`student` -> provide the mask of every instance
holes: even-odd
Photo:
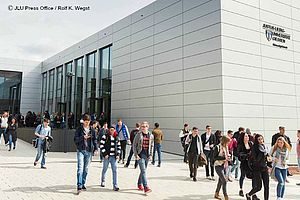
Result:
[[[1,125],[0,130],[0,145],[1,143],[1,135],[3,134],[5,144],[7,144],[8,140],[6,132],[8,125],[8,114],[9,116],[8,112],[4,112],[1,117],[0,120],[1,123],[0,124]]]
[[[213,196],[217,199],[221,199],[220,195],[219,194],[221,187],[222,187],[225,200],[228,200],[227,187],[227,181],[225,171],[227,170],[224,170],[228,167],[228,163],[230,160],[230,156],[228,148],[228,145],[230,141],[230,138],[227,136],[222,136],[220,144],[216,145],[213,152],[214,164],[216,172],[219,177],[216,190],[215,192],[215,196]]]
[[[36,166],[38,161],[42,155],[41,167],[42,169],[46,169],[45,164],[46,163],[45,156],[44,146],[46,142],[46,138],[47,140],[50,135],[51,137],[51,128],[49,125],[49,119],[45,118],[43,120],[43,124],[38,125],[36,128],[35,133],[36,137],[38,137],[36,143],[37,141],[37,154],[34,162],[34,166]]]
[[[17,148],[16,147],[17,133],[16,131],[17,129],[16,119],[14,118],[12,118],[11,122],[8,123],[7,134],[7,135],[9,139],[9,150],[7,151],[11,151],[12,143],[13,145],[13,149]]]
[[[133,141],[135,136],[139,131],[140,127],[140,123],[136,123],[136,125],[135,129],[133,129],[130,133],[130,139],[132,145],[133,143]],[[130,165],[131,159],[133,155],[133,147],[131,146],[130,152],[128,157],[127,160],[126,164],[123,166],[126,168]],[[135,161],[134,168],[137,168],[137,161]]]
[[[80,194],[82,190],[86,190],[86,186],[85,186],[88,173],[88,170],[91,160],[93,154],[96,155],[98,154],[97,140],[95,132],[90,126],[90,122],[91,120],[89,115],[85,114],[83,117],[83,122],[81,126],[76,130],[74,138],[75,145],[77,146],[77,195],[79,195]]]
[[[161,144],[164,136],[163,133],[159,127],[159,123],[155,123],[154,125],[155,127],[152,132],[152,133],[154,137],[154,149],[153,154],[152,165],[155,165],[155,156],[157,150],[158,158],[158,163],[157,167],[160,167],[161,165]]]
[[[184,123],[184,128],[180,131],[179,136],[181,144],[183,148],[184,154],[184,161],[185,163],[189,162],[187,160],[187,154],[186,150],[187,148],[185,144],[186,137],[190,134],[191,134],[191,130],[189,128],[187,122],[185,125]]]
[[[214,168],[212,160],[212,155],[213,149],[215,145],[216,141],[215,135],[212,133],[212,129],[211,126],[207,125],[206,128],[206,132],[201,135],[201,138],[203,150],[205,155],[207,159],[207,165],[205,166],[206,172],[206,178],[210,180],[215,180],[214,177]]]
[[[152,191],[149,187],[147,182],[146,171],[149,160],[151,160],[153,154],[154,138],[152,134],[148,131],[149,127],[149,123],[144,121],[141,125],[141,131],[137,133],[133,141],[133,151],[136,159],[140,168],[140,174],[138,180],[138,189],[140,190],[144,190],[145,194],[146,194]]]
[[[267,161],[271,161],[272,158],[269,157],[267,150],[264,144],[264,139],[262,135],[261,134],[257,134],[255,135],[254,144],[251,153],[250,158],[251,164],[252,162],[253,177],[252,182],[253,180],[252,186],[252,190],[248,193],[245,194],[247,200],[251,200],[251,196],[253,200],[258,198],[256,197],[255,199],[253,195],[260,191],[262,187],[262,183],[263,181],[264,191],[264,200],[268,200],[269,198],[269,178]]]
[[[282,200],[284,195],[286,178],[287,176],[287,164],[289,156],[289,152],[291,151],[291,147],[288,143],[284,138],[285,137],[279,137],[273,147],[271,151],[271,155],[273,159],[273,170],[275,170],[275,176],[278,182],[277,185],[277,200]]]
[[[203,153],[201,137],[199,135],[199,131],[197,127],[193,127],[192,132],[192,134],[188,135],[185,142],[188,146],[187,151],[188,159],[190,174],[190,178],[193,178],[193,181],[197,181],[197,177],[198,159],[200,154]]]
[[[240,166],[241,174],[239,181],[240,190],[239,192],[239,196],[244,197],[243,186],[244,180],[246,176],[246,175],[250,170],[249,165],[248,167],[248,162],[253,144],[250,140],[249,134],[245,132],[243,132],[240,136],[241,141],[240,142],[238,145],[237,149],[238,154],[238,158],[240,162]]]
[[[122,121],[122,119],[118,119],[117,123],[116,128],[117,133],[120,140],[121,146],[121,153],[120,158],[118,162],[119,163],[122,159],[122,164],[126,163],[124,162],[126,154],[126,147],[127,143],[130,144],[130,137],[129,133],[128,128]]]
[[[109,162],[110,164],[112,169],[113,179],[113,190],[115,191],[119,191],[119,188],[117,184],[117,161],[119,158],[121,152],[121,148],[119,139],[117,135],[113,126],[112,126],[110,127],[109,128],[109,133],[102,136],[100,143],[100,148],[102,155],[103,153],[104,159],[102,172],[101,183],[101,187],[105,187],[105,176],[108,168]]]

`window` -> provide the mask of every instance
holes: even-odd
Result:
[[[86,84],[87,88],[86,94],[87,102],[87,106],[86,111],[89,113],[94,113],[95,111],[96,85],[96,81],[95,72],[96,68],[95,64],[96,52],[87,55],[87,80]]]
[[[54,90],[54,69],[50,71],[49,72],[49,83],[48,98],[48,109],[49,113],[52,113],[53,109],[52,111],[53,104]]]
[[[78,58],[80,59],[75,60],[75,82],[76,86],[75,91],[75,121],[77,125],[79,125],[79,121],[81,117],[82,111],[82,102],[83,94],[82,96],[83,90],[83,58]]]
[[[44,112],[46,108],[45,109],[46,102],[46,98],[47,82],[47,72],[46,72],[42,74],[42,98],[41,102],[42,110],[41,108],[42,112]]]
[[[62,99],[62,95],[63,79],[63,66],[60,66],[56,68],[57,72],[56,81],[56,107],[55,112],[61,112]]]

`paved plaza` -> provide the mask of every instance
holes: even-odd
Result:
[[[95,157],[90,167],[87,184],[87,191],[82,193],[78,196],[75,195],[76,189],[76,153],[56,153],[52,152],[48,153],[46,160],[46,165],[48,169],[44,170],[33,166],[33,162],[36,151],[31,145],[18,139],[17,148],[9,153],[3,143],[0,146],[0,200],[4,200],[8,199],[15,200],[52,199],[50,200],[81,199],[89,200],[94,199],[117,200],[130,199],[152,199],[177,200],[182,199],[187,200],[191,199],[212,200],[216,186],[216,182],[210,181],[204,179],[204,169],[200,168],[198,174],[198,182],[191,181],[189,177],[188,166],[182,162],[181,157],[168,154],[163,154],[163,162],[161,168],[150,165],[147,172],[149,184],[153,192],[146,196],[141,192],[136,189],[136,183],[139,170],[133,168],[133,161],[129,168],[125,168],[120,163],[118,170],[118,180],[120,191],[115,193],[112,189],[111,178],[111,170],[109,169],[107,175],[105,188],[101,188],[99,182],[102,166],[99,162],[99,158]],[[286,188],[286,199],[291,200],[300,200],[300,186],[296,186],[296,182],[300,182],[300,176],[294,176],[290,178]],[[228,191],[230,199],[245,199],[238,196],[239,187],[237,181],[228,184]],[[275,191],[276,183],[272,180],[270,184],[270,200],[275,200]],[[247,180],[244,187],[245,192],[250,190],[251,181]],[[263,193],[259,193],[260,198]]]

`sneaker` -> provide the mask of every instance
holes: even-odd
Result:
[[[143,191],[144,189],[142,185],[138,185],[138,189],[139,191]]]
[[[101,186],[100,184],[101,187],[105,187],[105,182],[101,182]]]
[[[37,164],[37,162],[34,162],[34,166],[38,165]]]
[[[296,183],[297,186],[300,186],[300,183]]]
[[[152,191],[149,187],[145,187],[144,190],[145,195],[146,194],[152,192]]]
[[[128,165],[126,164],[125,163],[124,168],[128,168]]]
[[[9,148],[8,151],[11,151],[11,148]]]
[[[155,165],[155,162],[151,162],[152,165]]]
[[[82,189],[84,191],[88,190],[87,189],[83,184]]]
[[[194,177],[193,176],[193,181],[196,182],[198,180]]]
[[[44,166],[41,166],[41,169],[48,169]]]
[[[15,148],[17,147],[13,147],[13,150],[17,149]]]
[[[119,191],[119,187],[114,187],[113,191],[114,190],[115,191]]]
[[[246,200],[251,200],[251,196],[247,193],[246,193],[245,197],[246,195]]]
[[[122,164],[125,164],[124,160],[123,159]]]
[[[159,165],[158,163],[157,167],[161,167],[160,163]]]
[[[240,190],[239,192],[239,196],[244,197],[244,195],[243,190]]]
[[[75,194],[79,195],[82,191],[81,187],[80,189],[79,187],[77,190],[77,193]]]

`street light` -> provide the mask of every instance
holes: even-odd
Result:
[[[65,119],[64,135],[64,153],[67,153],[67,131],[69,127],[68,126],[68,118],[67,118],[69,111],[70,113],[69,106],[70,106],[69,103],[70,99],[69,98],[71,90],[69,90],[70,84],[70,79],[74,76],[76,75],[72,72],[67,72],[66,75],[67,79],[66,88],[66,112],[64,117],[65,117],[64,121]]]

